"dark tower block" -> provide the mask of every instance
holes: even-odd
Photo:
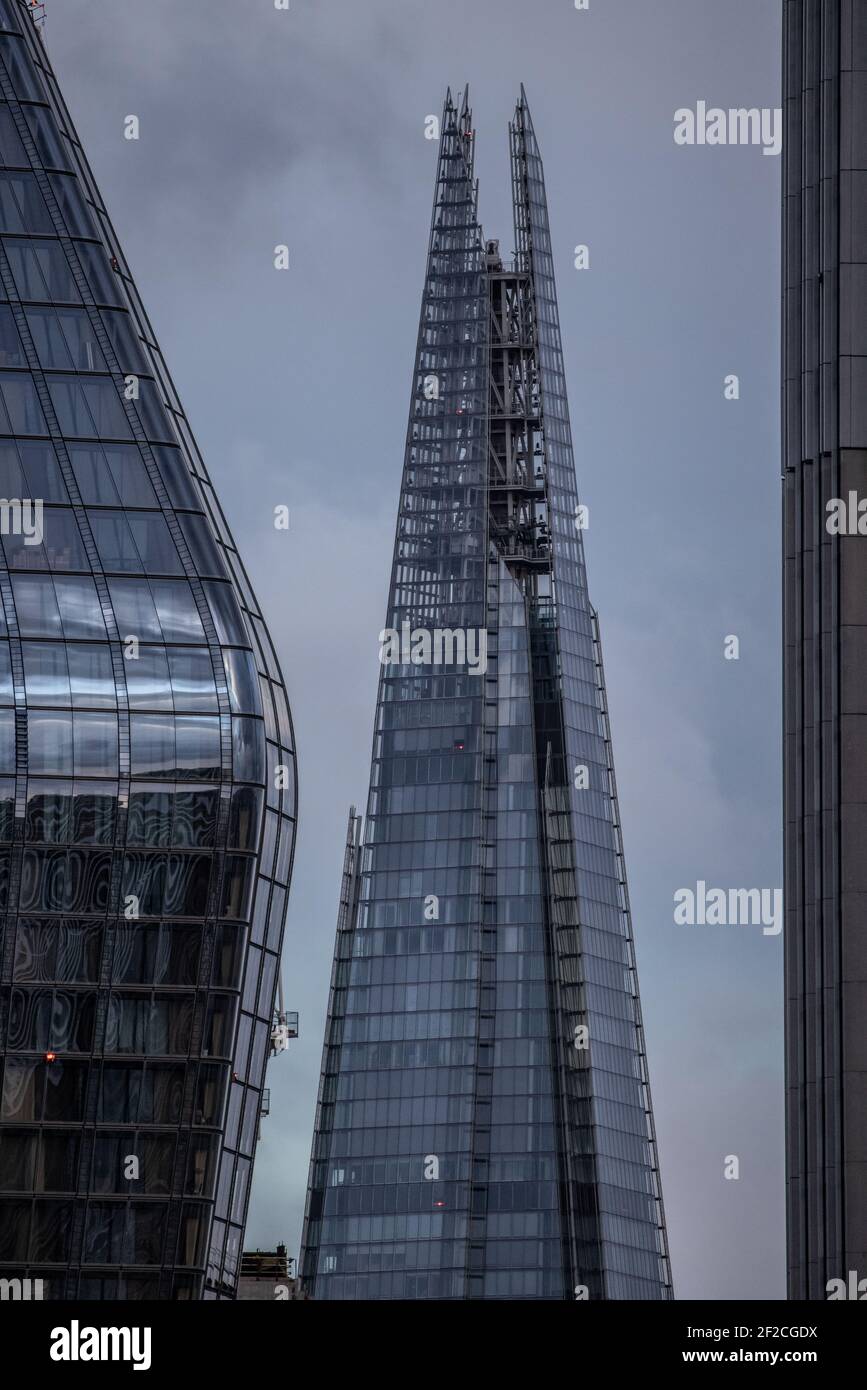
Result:
[[[366,821],[350,818],[302,1255],[304,1283],[315,1299],[666,1299],[671,1291],[596,615],[588,599],[541,161],[523,91],[510,130],[517,256],[507,265],[478,223],[471,112],[446,100],[385,633],[372,762]]]
[[[0,842],[0,1279],[42,1279],[46,1299],[232,1298],[236,1286],[267,1058],[294,836],[295,773],[289,708],[274,650],[37,32],[23,2],[0,1]]]
[[[826,1299],[830,1279],[867,1278],[867,6],[856,0],[790,0],[785,5],[784,67],[785,139],[783,240],[785,708],[785,940],[789,1295],[796,1299]]]

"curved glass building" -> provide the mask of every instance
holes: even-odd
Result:
[[[37,32],[22,0],[0,0],[0,824],[0,1280],[42,1280],[41,1295],[50,1299],[232,1298],[235,1290],[260,1113],[294,840],[296,780],[290,714],[275,652]]]
[[[304,1284],[315,1299],[668,1299],[671,1286],[598,627],[587,589],[542,165],[523,91],[510,128],[516,257],[507,265],[478,222],[471,111],[445,104],[386,625],[365,828],[351,816],[310,1176],[302,1262]]]

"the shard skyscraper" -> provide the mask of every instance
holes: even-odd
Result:
[[[541,160],[523,91],[510,130],[517,253],[509,265],[479,227],[470,110],[446,99],[386,625],[366,821],[350,820],[302,1253],[302,1278],[315,1299],[666,1299],[671,1287],[596,615],[588,599]]]
[[[25,0],[0,1],[0,835],[0,1296],[106,1300],[234,1297],[259,1123],[294,837],[295,775],[289,709],[273,647]]]

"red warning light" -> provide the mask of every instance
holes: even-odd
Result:
[[[49,1051],[44,1054],[44,1060],[49,1063],[53,1062],[56,1058],[56,1053],[52,1051]]]

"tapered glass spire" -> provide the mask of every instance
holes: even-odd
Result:
[[[383,635],[370,790],[364,829],[353,813],[350,822],[306,1216],[301,1272],[315,1299],[665,1299],[671,1292],[596,616],[587,593],[542,167],[523,91],[510,129],[517,256],[508,266],[478,224],[471,111],[446,98],[387,617]]]

